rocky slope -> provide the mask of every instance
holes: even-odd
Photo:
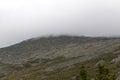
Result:
[[[120,60],[120,38],[94,38],[86,37],[66,36],[59,36],[57,37],[48,37],[36,38],[24,41],[18,44],[8,47],[0,49],[0,60],[1,64],[0,66],[1,76],[0,80],[69,80],[74,79],[75,76],[81,64],[84,64],[89,67],[89,71],[90,73],[92,68],[94,71],[94,66],[95,68],[97,64],[101,63],[105,63],[112,71],[112,72],[119,73],[120,71],[120,64],[119,66]],[[93,72],[93,75],[89,75],[92,77],[94,74]]]
[[[88,56],[93,54],[94,56],[96,53],[100,53],[102,51],[107,51],[104,49],[107,49],[112,50],[109,48],[119,46],[119,39],[111,40],[112,39],[102,38],[97,38],[81,37],[76,37],[64,36],[60,36],[58,37],[45,37],[33,39],[28,40],[12,46],[0,49],[0,61],[4,63],[10,63],[12,64],[24,62],[28,59],[33,58],[38,58],[42,60],[43,59],[53,59],[59,57],[71,58],[74,57],[83,56],[87,55]]]

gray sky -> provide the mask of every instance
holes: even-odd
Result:
[[[103,36],[120,35],[120,0],[0,0],[0,47],[3,47],[11,45],[16,43],[33,37],[51,35],[67,34],[72,35],[78,35],[97,36]]]

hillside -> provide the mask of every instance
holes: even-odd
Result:
[[[0,49],[0,64],[1,62],[0,69],[0,80],[74,80],[74,78],[78,72],[81,65],[82,64],[86,65],[88,68],[88,72],[90,73],[95,71],[95,69],[96,65],[100,63],[104,64],[110,68],[112,73],[119,73],[120,71],[120,46],[120,38],[95,38],[87,37],[69,36],[60,36],[56,37],[47,37],[35,38],[21,42],[21,43],[15,45]],[[90,75],[89,76],[91,77],[95,74],[93,73]]]
[[[0,61],[4,62],[5,63],[19,63],[23,61],[23,60],[25,61],[26,59],[36,57],[36,56],[42,59],[42,58],[45,59],[54,58],[58,57],[58,54],[57,56],[56,56],[52,54],[56,54],[56,52],[57,52],[63,51],[59,56],[61,55],[61,56],[65,57],[63,56],[66,55],[66,56],[70,54],[66,54],[68,53],[64,54],[64,52],[63,50],[66,49],[64,48],[68,49],[73,46],[74,47],[82,46],[84,44],[101,41],[105,39],[90,38],[86,37],[76,37],[64,36],[60,36],[58,37],[45,37],[27,40],[20,43],[6,48],[0,49]],[[73,54],[72,58],[74,56]]]

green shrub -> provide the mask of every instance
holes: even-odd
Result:
[[[116,74],[111,74],[108,68],[104,67],[104,65],[98,65],[96,72],[96,76],[93,78],[91,79],[96,80],[116,80]],[[82,68],[81,66],[80,71],[76,78],[76,80],[91,80],[88,76],[87,72],[84,66],[82,64]]]

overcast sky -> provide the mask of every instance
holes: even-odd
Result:
[[[50,35],[68,34],[71,35],[78,35],[97,36],[109,36],[113,35],[117,36],[120,35],[120,0],[0,0],[0,47],[3,47],[8,46],[27,39],[34,37]]]

